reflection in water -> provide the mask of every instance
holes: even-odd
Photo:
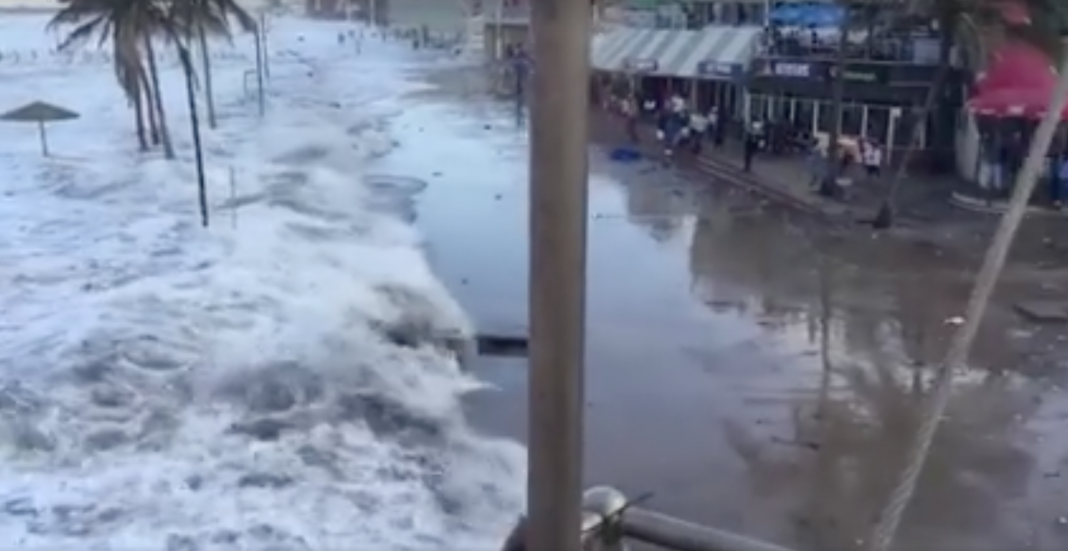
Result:
[[[788,427],[749,426],[737,416],[724,424],[727,440],[747,466],[754,492],[769,508],[779,503],[793,520],[793,533],[783,536],[810,549],[861,549],[896,478],[919,422],[925,395],[925,370],[939,361],[954,327],[944,321],[961,310],[968,289],[964,282],[937,276],[946,267],[882,242],[878,254],[870,243],[827,236],[765,216],[733,216],[728,205],[705,210],[695,224],[689,255],[695,293],[708,304],[775,320],[761,325],[781,331],[804,331],[811,345],[818,345],[821,369],[810,378],[789,384],[814,389],[813,393],[783,392],[790,408]],[[959,383],[899,537],[900,549],[918,549],[917,544],[935,548],[986,551],[1032,540],[1019,525],[1006,525],[1020,519],[1017,513],[1006,514],[1006,502],[1025,498],[1035,465],[1031,440],[1022,427],[1039,407],[1039,385],[1003,370],[1021,358],[1008,339],[1004,322],[985,323],[974,356],[978,369],[969,380]]]
[[[737,423],[726,423],[727,439],[747,464],[755,491],[764,497],[787,503],[796,522],[796,539],[814,548],[851,549],[867,538],[904,461],[906,451],[918,425],[922,397],[886,365],[868,369],[856,365],[829,370],[827,375],[844,383],[845,388],[832,393],[830,383],[818,398],[794,407],[794,433],[787,447],[780,443],[762,444]],[[988,549],[968,540],[969,536],[990,545],[991,534],[998,533],[1008,537],[997,545],[1006,546],[1027,539],[1003,525],[999,514],[1006,501],[1024,497],[1034,463],[1018,433],[1021,421],[1035,411],[1035,397],[1007,377],[995,376],[960,389],[952,402],[949,416],[944,420],[899,537],[905,548],[915,548],[918,543],[956,549]]]
[[[693,211],[694,202],[693,197],[695,193],[692,188],[678,185],[669,173],[651,168],[641,175],[647,177],[639,179],[633,178],[623,182],[625,189],[626,205],[628,220],[635,225],[642,228],[657,242],[667,242],[674,238],[682,227],[685,215]]]
[[[690,264],[694,282],[694,292],[704,302],[718,309],[731,308],[741,313],[752,313],[765,319],[765,327],[805,320],[812,292],[815,271],[809,266],[818,258],[814,249],[800,230],[791,228],[783,222],[771,222],[759,211],[737,212],[724,205],[713,212],[705,212],[696,222],[690,249]]]

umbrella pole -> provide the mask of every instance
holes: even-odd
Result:
[[[538,0],[532,3],[534,68],[530,128],[530,267],[529,307],[530,325],[528,518],[527,551],[580,551],[581,509],[586,259],[588,107],[590,4],[583,0]]]
[[[50,156],[47,137],[46,129],[44,121],[38,121],[39,137],[41,147],[42,155],[46,157]]]

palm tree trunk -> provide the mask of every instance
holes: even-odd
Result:
[[[143,109],[144,105],[143,85],[138,77],[134,75],[133,80],[134,89],[132,90],[131,99],[135,113],[135,122],[141,152],[149,150],[149,144],[146,135],[146,129]]]
[[[176,156],[166,120],[166,115],[164,105],[162,98],[162,90],[159,80],[159,75],[151,36],[146,34],[144,38],[149,69],[152,85],[154,92],[152,96],[156,113],[158,117],[158,128],[161,140],[163,145],[165,157],[173,160]]]
[[[876,229],[889,229],[893,224],[895,204],[900,186],[904,181],[915,153],[919,149],[922,132],[927,120],[935,105],[941,95],[950,71],[951,54],[953,43],[953,36],[949,26],[939,25],[942,30],[940,41],[938,67],[934,80],[930,88],[921,109],[913,113],[911,132],[908,143],[890,185],[886,196],[872,222],[872,226]],[[891,148],[893,144],[886,144],[887,149]]]
[[[827,148],[827,169],[819,189],[821,195],[828,196],[837,195],[837,180],[840,173],[841,163],[839,157],[839,142],[841,134],[842,115],[844,99],[845,75],[847,67],[847,55],[849,19],[848,9],[844,14],[838,30],[839,34],[838,39],[836,57],[834,65],[835,70],[832,94],[832,126],[830,130]]]
[[[158,145],[160,142],[157,117],[154,100],[154,91],[144,68],[139,66],[138,69],[138,76],[141,86],[142,100],[141,104],[147,117],[149,128],[149,136],[152,145]]]
[[[199,205],[203,227],[209,226],[209,214],[206,193],[206,185],[199,122],[196,103],[195,70],[188,48],[180,43],[176,42],[186,82],[186,87],[189,110],[190,123],[193,137],[198,185]]]
[[[207,108],[208,126],[213,129],[216,128],[217,124],[213,95],[212,76],[209,48],[205,31],[203,25],[197,25],[199,45],[204,81],[204,86]]]

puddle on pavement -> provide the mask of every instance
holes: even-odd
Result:
[[[587,473],[588,483],[613,483],[634,494],[655,491],[654,508],[805,549],[861,549],[901,465],[936,365],[955,327],[945,321],[962,312],[974,266],[963,266],[923,246],[850,232],[831,233],[743,194],[692,182],[646,164],[618,165],[591,149],[588,288]],[[997,304],[982,329],[973,353],[973,370],[959,381],[918,495],[899,536],[898,548],[997,551],[1013,546],[1051,551],[1068,545],[1068,441],[1057,433],[1068,413],[1059,385],[1065,370],[1057,334],[1021,325],[1006,304]],[[527,260],[526,145],[522,127],[510,126],[506,105],[469,106],[425,95],[393,123],[402,146],[374,169],[425,180],[428,186],[417,197],[418,223],[426,235],[436,269],[485,332],[525,333]],[[484,429],[522,438],[526,419],[524,362],[513,359],[498,364],[482,357],[474,367],[500,389],[472,397],[471,412]]]

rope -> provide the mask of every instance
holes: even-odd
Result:
[[[954,373],[964,365],[994,289],[1003,268],[1042,168],[1061,113],[1068,102],[1068,59],[1060,69],[1059,81],[1046,114],[1036,132],[1028,155],[1016,181],[1010,205],[1000,222],[997,231],[987,252],[969,300],[963,324],[955,334],[943,363],[937,371],[934,386],[924,415],[907,458],[907,463],[880,516],[869,545],[868,551],[889,551],[902,518],[914,495],[917,484],[951,395]]]

